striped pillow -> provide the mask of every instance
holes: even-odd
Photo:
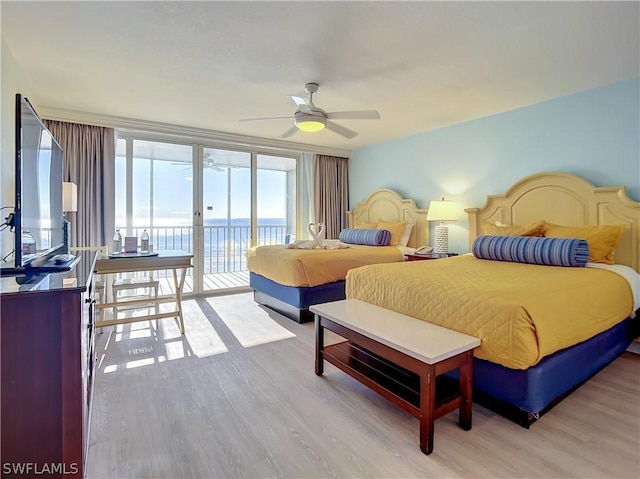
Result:
[[[483,259],[555,266],[585,266],[589,257],[589,248],[586,240],[578,239],[509,236],[480,236],[473,242],[472,252],[475,257]]]
[[[389,245],[391,238],[391,234],[388,230],[374,229],[362,229],[348,228],[341,231],[339,235],[339,240],[345,243],[362,245],[377,246],[385,246]]]

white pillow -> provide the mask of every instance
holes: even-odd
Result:
[[[407,246],[411,233],[413,229],[414,225],[413,223],[408,223],[406,226],[404,231],[398,243],[398,246],[402,246],[403,247]]]
[[[397,246],[397,248],[401,251],[403,255],[414,254],[416,250],[416,248],[405,246]]]

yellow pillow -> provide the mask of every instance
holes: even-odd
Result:
[[[483,233],[486,235],[513,236],[543,236],[544,234],[545,220],[539,220],[523,226],[517,225],[513,225],[499,226],[493,223],[489,223],[487,222],[483,223]]]
[[[383,221],[379,221],[377,224],[377,229],[388,230],[391,234],[391,239],[389,245],[394,246],[398,246],[399,242],[402,237],[406,227],[407,222],[394,223]]]
[[[548,237],[565,238],[577,238],[586,240],[589,246],[589,262],[610,264],[614,264],[614,253],[615,247],[620,239],[624,230],[624,225],[607,225],[576,227],[572,226],[565,226],[546,223],[544,236]]]
[[[359,223],[361,224],[357,224],[353,227],[356,229],[376,229],[377,225],[377,223]]]

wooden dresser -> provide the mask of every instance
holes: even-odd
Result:
[[[0,367],[0,423],[2,476],[84,477],[88,442],[95,358],[94,339],[94,304],[93,272],[96,256],[96,252],[82,252],[78,263],[68,272],[1,278],[0,321],[1,362]]]

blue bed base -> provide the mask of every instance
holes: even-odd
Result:
[[[254,298],[258,303],[269,307],[298,322],[307,322],[313,320],[313,315],[308,309],[310,305],[345,299],[345,280],[312,287],[296,287],[283,285],[250,271],[249,285],[254,291]]]
[[[474,358],[474,401],[516,422],[524,427],[528,427],[558,402],[622,354],[640,332],[640,309],[634,319],[627,319],[606,331],[584,342],[557,352],[543,359],[536,365],[525,370],[515,370],[482,359]],[[344,281],[313,287],[298,287],[284,286],[257,274],[250,272],[250,285],[254,290],[256,301],[297,320],[303,322],[313,320],[313,315],[308,310],[309,305],[344,299]],[[301,321],[286,312],[287,307],[300,311],[303,317]],[[451,376],[458,376],[454,371]]]
[[[557,352],[543,359],[536,365],[525,370],[515,370],[478,358],[474,358],[474,401],[513,420],[524,427],[528,427],[558,402],[610,363],[625,351],[637,335],[637,328],[640,317],[633,320],[629,318],[606,331],[584,342]]]

